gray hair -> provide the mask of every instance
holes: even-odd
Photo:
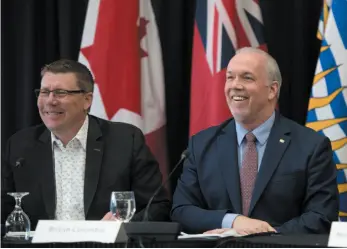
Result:
[[[269,84],[270,86],[275,80],[278,84],[278,90],[277,97],[278,99],[280,95],[280,91],[282,83],[282,78],[280,70],[278,65],[275,59],[268,53],[260,49],[253,47],[244,47],[242,48],[237,50],[235,54],[239,54],[243,52],[252,52],[264,55],[266,59],[267,63],[266,67],[268,72]]]

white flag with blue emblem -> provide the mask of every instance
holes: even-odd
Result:
[[[319,24],[318,38],[322,40],[320,53],[316,69],[308,110],[307,121],[306,125],[330,138],[332,146],[334,159],[337,169],[337,179],[340,196],[340,203],[339,216],[341,221],[347,221],[347,20],[346,16],[347,10],[347,0],[331,0],[325,1]]]

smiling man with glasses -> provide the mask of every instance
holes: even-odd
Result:
[[[135,195],[136,213],[132,220],[142,220],[143,210],[154,191],[161,183],[162,178],[157,162],[147,146],[141,130],[129,124],[106,121],[88,114],[93,100],[94,81],[89,69],[79,62],[68,60],[59,60],[45,66],[41,72],[41,87],[35,91],[39,113],[44,124],[20,131],[11,137],[8,142],[5,155],[6,161],[2,171],[2,223],[15,206],[8,192],[30,192],[22,201],[24,210],[28,215],[32,224],[34,230],[39,219],[73,220],[82,220],[115,219],[109,211],[111,191],[133,191]],[[151,220],[162,221],[169,220],[170,204],[164,189],[157,196],[154,201],[149,214]],[[23,159],[23,167],[13,167],[19,159]]]
[[[88,69],[81,64],[65,60],[60,60],[62,61],[55,62],[44,67],[41,72],[42,79],[41,82],[41,89],[34,90],[38,98],[37,102],[40,116],[47,128],[65,145],[76,135],[84,123],[85,121],[87,124],[87,114],[92,103],[93,95],[93,79]]]

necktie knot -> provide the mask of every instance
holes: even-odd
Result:
[[[256,140],[256,139],[255,135],[251,132],[250,132],[246,134],[246,141],[249,142],[255,142]]]

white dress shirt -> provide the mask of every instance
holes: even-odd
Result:
[[[84,187],[86,152],[88,128],[89,124],[87,115],[84,123],[74,138],[64,147],[63,143],[52,133],[51,133],[54,162],[55,168],[56,202],[55,220],[85,220],[84,203]]]

